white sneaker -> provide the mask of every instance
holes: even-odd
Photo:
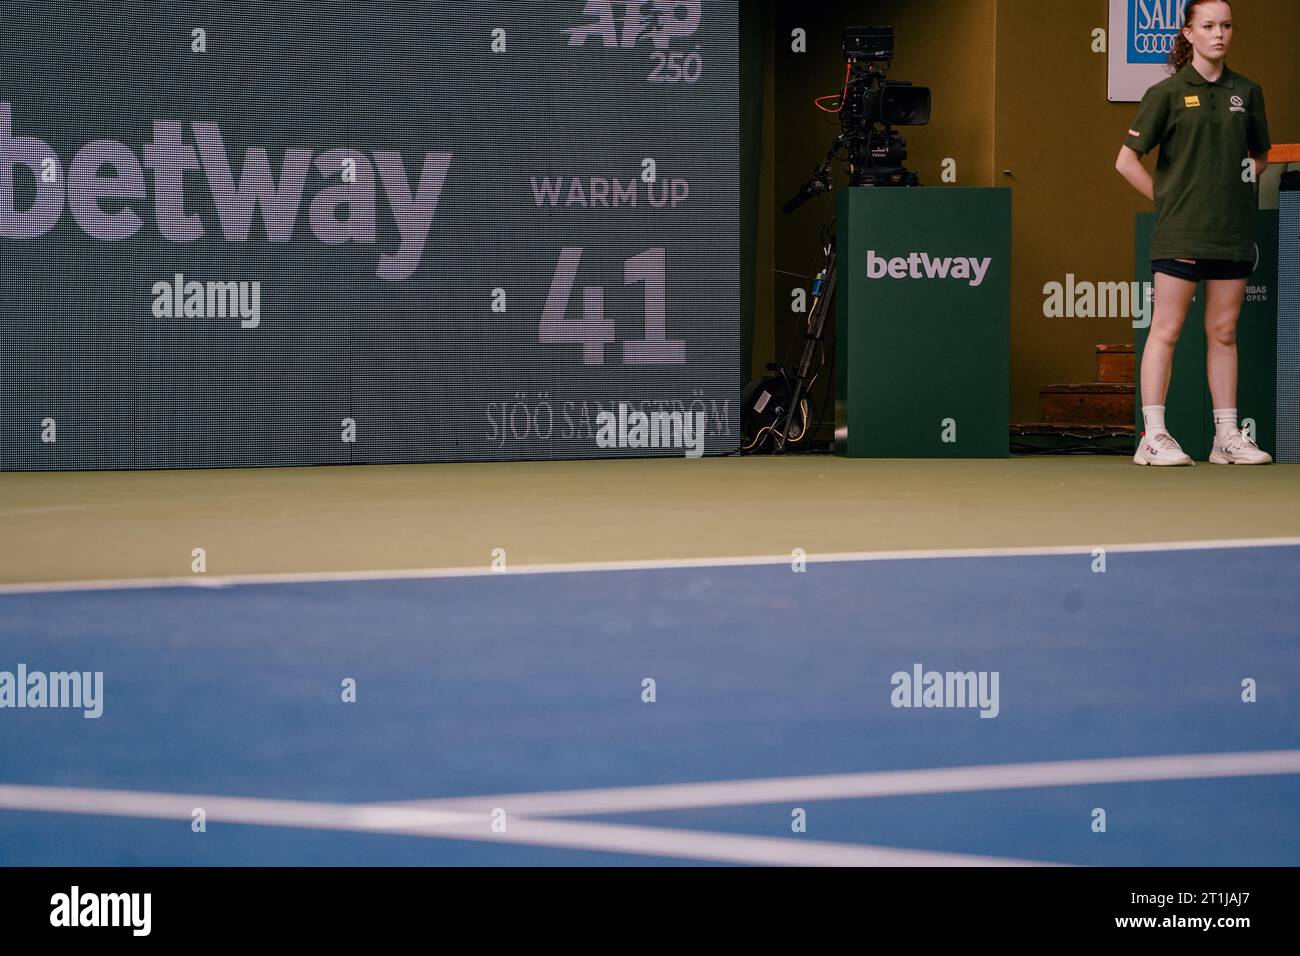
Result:
[[[1221,441],[1217,434],[1208,461],[1217,464],[1247,464],[1254,465],[1271,463],[1273,459],[1269,454],[1263,451],[1239,429],[1229,434],[1227,438]]]
[[[1140,465],[1173,466],[1187,466],[1195,464],[1191,458],[1185,454],[1173,436],[1168,431],[1160,431],[1153,434],[1145,434],[1139,442],[1133,461]]]

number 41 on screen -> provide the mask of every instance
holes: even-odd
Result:
[[[582,290],[582,310],[580,318],[568,318],[569,305],[583,252],[583,247],[572,246],[562,248],[542,314],[538,339],[540,344],[581,344],[584,365],[604,365],[604,346],[615,341],[614,319],[606,316],[604,305],[604,288],[600,286],[584,286]],[[666,338],[666,281],[665,248],[653,247],[624,261],[624,285],[644,282],[644,338],[623,342],[623,365],[660,365],[685,364],[685,341]]]

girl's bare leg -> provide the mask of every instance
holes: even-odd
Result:
[[[1173,352],[1183,327],[1197,284],[1191,281],[1157,272],[1154,277],[1155,283],[1155,299],[1151,325],[1143,352],[1140,376],[1142,405],[1164,405],[1171,375]]]
[[[1236,334],[1247,278],[1239,279],[1206,281],[1206,300],[1205,327],[1207,342],[1206,368],[1213,408],[1235,408],[1237,403],[1238,364]]]

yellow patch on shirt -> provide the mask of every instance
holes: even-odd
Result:
[[[1185,106],[1189,108],[1194,107],[1200,107],[1199,96],[1194,95],[1192,96],[1185,96],[1184,100],[1185,102]]]

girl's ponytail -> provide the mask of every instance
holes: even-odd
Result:
[[[1172,72],[1176,73],[1192,60],[1193,54],[1193,47],[1180,30],[1175,37],[1168,61]]]

